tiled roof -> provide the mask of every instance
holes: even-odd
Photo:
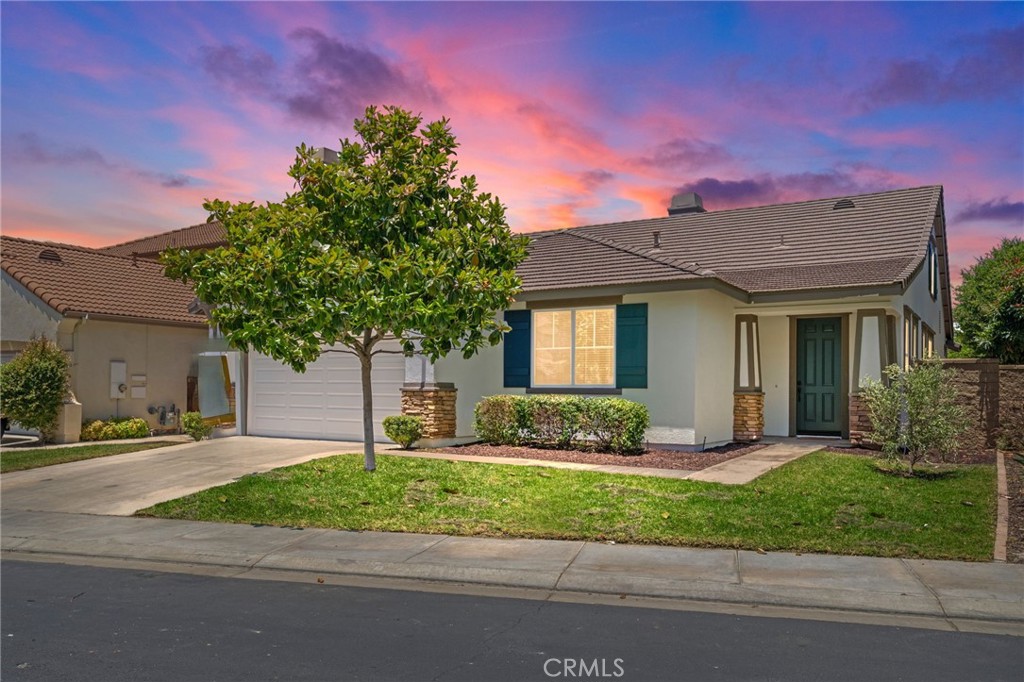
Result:
[[[683,263],[661,258],[655,254],[587,234],[580,230],[567,230],[562,232],[548,233],[531,242],[528,259],[519,267],[518,272],[523,279],[525,291],[625,284],[639,282],[657,282],[706,278],[711,274]]]
[[[136,254],[141,257],[155,259],[160,252],[168,248],[203,248],[220,246],[226,243],[226,232],[222,224],[218,221],[212,221],[105,247],[96,250],[103,253],[122,256],[129,256]]]
[[[164,276],[162,266],[156,262],[109,255],[87,248],[4,236],[0,238],[0,265],[4,271],[62,315],[77,316],[86,314],[206,327],[206,316],[190,314],[187,309],[196,296],[187,285]]]
[[[698,276],[717,278],[752,293],[777,291],[883,285],[905,282],[923,259],[935,216],[941,209],[941,186],[923,187],[760,207],[694,213],[637,221],[580,227],[561,231],[534,233],[529,258],[520,269],[526,291],[545,289],[649,282]],[[569,240],[567,235],[602,240],[603,250],[581,239]],[[691,274],[673,270],[669,263],[690,264]],[[852,200],[853,208],[833,209],[839,198]],[[655,250],[653,232],[660,232],[660,247]],[[612,257],[613,249],[623,249]]]

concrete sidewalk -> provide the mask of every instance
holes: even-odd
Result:
[[[936,561],[621,545],[576,541],[474,538],[404,533],[355,532],[239,525],[37,511],[7,510],[2,514],[2,548],[6,559],[40,556],[75,561],[94,559],[159,562],[171,569],[196,565],[235,568],[238,576],[253,572],[303,572],[317,576],[355,576],[548,590],[554,593],[582,593],[918,616],[944,620],[953,630],[978,622],[999,622],[1024,635],[1024,565]]]

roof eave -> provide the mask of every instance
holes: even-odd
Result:
[[[64,317],[104,321],[179,327],[202,329],[207,329],[210,325],[205,321],[170,320],[137,316],[120,315],[105,313],[99,313],[87,311],[70,310],[64,313]]]
[[[745,303],[750,303],[750,295],[745,291],[717,278],[707,277],[659,281],[615,284],[584,285],[523,291],[516,297],[517,301],[532,301],[611,296],[616,295],[654,293],[677,291],[710,290],[717,291]]]

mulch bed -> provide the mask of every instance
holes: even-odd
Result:
[[[517,446],[504,446],[484,444],[472,444],[432,450],[436,452],[464,455],[529,459],[601,465],[625,466],[697,471],[763,448],[766,444],[731,444],[709,449],[702,452],[691,452],[662,449],[650,449],[639,455],[620,455],[579,450],[565,450]]]
[[[1017,460],[1013,454],[1007,453],[1004,458],[1007,479],[1008,505],[1008,522],[1007,561],[1015,563],[1024,563],[1024,464]]]

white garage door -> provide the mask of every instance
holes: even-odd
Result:
[[[253,353],[249,355],[249,404],[248,433],[255,435],[318,439],[362,440],[362,401],[359,360],[349,353],[326,352],[301,375],[268,357]],[[373,390],[375,441],[386,441],[381,424],[383,417],[400,414],[400,388],[404,381],[404,357],[399,354],[378,354],[374,359],[372,376]]]

